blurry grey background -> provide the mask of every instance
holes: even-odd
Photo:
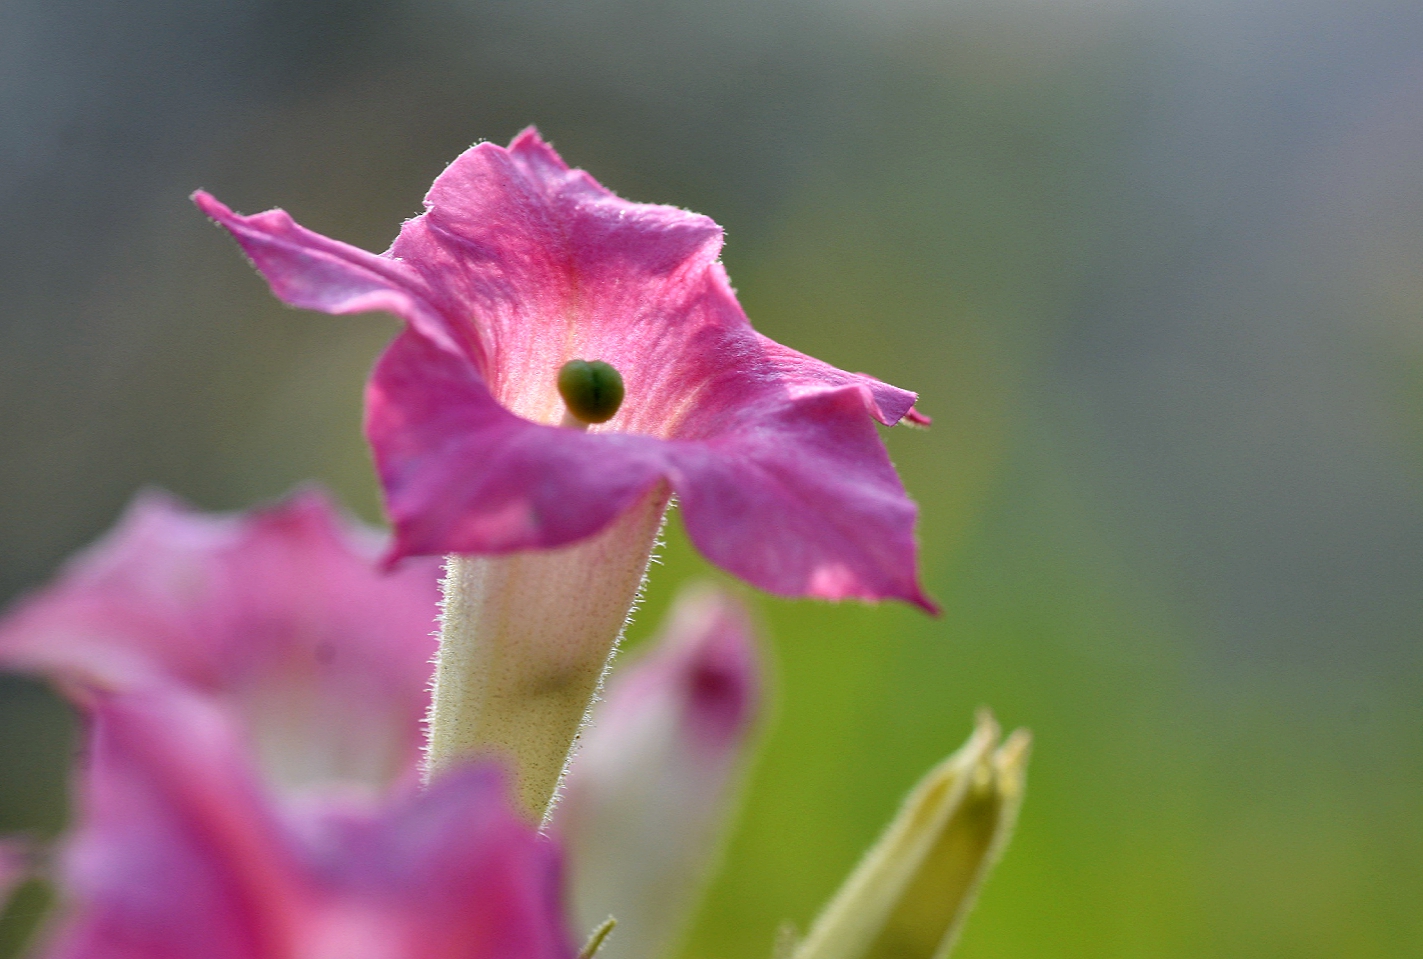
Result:
[[[380,251],[444,164],[478,138],[502,141],[534,122],[566,157],[630,199],[692,207],[727,226],[726,263],[755,324],[789,345],[920,391],[934,430],[891,438],[891,450],[922,507],[926,578],[947,616],[772,605],[785,704],[749,793],[748,817],[688,950],[727,959],[764,954],[775,918],[806,920],[917,771],[950,745],[980,700],[1037,729],[1042,743],[1022,834],[963,946],[963,956],[1423,955],[1419,627],[1423,540],[1423,7],[1410,2],[1037,0],[499,3],[441,0],[4,0],[0,19],[0,595],[38,585],[67,554],[103,531],[138,486],[157,483],[210,508],[238,508],[317,476],[370,520],[380,513],[359,432],[359,384],[394,324],[284,310],[186,197],[202,186],[244,213],[281,205],[310,228]],[[65,735],[38,689],[10,679],[0,689],[0,827],[53,830]],[[834,757],[808,745],[826,716],[912,742],[887,751],[867,732]],[[806,802],[827,806],[828,849],[784,824]],[[817,763],[838,763],[834,794],[792,788]],[[672,572],[701,569],[683,545],[672,545]],[[673,584],[671,571],[651,594],[654,614]]]

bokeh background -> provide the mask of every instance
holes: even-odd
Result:
[[[921,506],[924,579],[945,615],[756,599],[769,633],[779,695],[748,778],[742,815],[681,959],[765,959],[781,920],[807,923],[922,770],[962,740],[980,703],[1038,737],[1021,829],[969,925],[959,957],[1423,957],[1423,661],[1423,35],[1423,7],[1408,0],[589,0],[4,0],[0,31],[0,596],[30,588],[109,524],[137,488],[156,483],[211,509],[244,507],[317,477],[372,522],[381,514],[358,424],[360,383],[395,324],[383,316],[337,319],[286,310],[185,198],[201,185],[247,213],[282,205],[310,227],[379,251],[443,165],[476,139],[503,141],[533,122],[568,158],[629,198],[688,206],[727,226],[726,264],[757,327],[793,347],[919,391],[933,430],[887,434],[892,454]],[[41,687],[0,679],[0,828],[51,834],[60,826],[72,720]],[[680,580],[709,573],[674,524],[633,641],[650,631]],[[43,903],[31,888],[0,923],[3,952],[12,953]]]

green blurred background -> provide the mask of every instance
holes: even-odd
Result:
[[[1037,736],[1020,833],[986,889],[958,957],[1423,957],[1423,668],[1416,645],[1423,617],[1423,8],[1412,2],[1293,0],[707,0],[525,0],[8,0],[0,19],[0,596],[40,584],[63,557],[104,530],[137,487],[156,483],[209,508],[241,508],[315,476],[371,521],[380,511],[358,423],[361,381],[395,325],[386,317],[335,319],[286,311],[185,197],[201,185],[246,213],[282,205],[310,228],[382,250],[440,168],[476,138],[503,141],[531,121],[574,163],[631,199],[689,206],[728,227],[725,259],[753,322],[772,338],[920,392],[933,429],[887,433],[891,452],[921,507],[924,580],[945,613],[757,600],[772,644],[778,691],[737,826],[683,959],[765,959],[781,920],[807,924],[919,774],[965,737],[980,703]],[[0,680],[0,828],[52,834],[63,818],[63,771],[74,740],[66,712],[38,686]],[[632,640],[650,632],[681,579],[710,573],[675,527]],[[29,890],[0,925],[9,952],[42,902]]]

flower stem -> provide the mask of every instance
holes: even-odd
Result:
[[[567,547],[492,557],[452,556],[447,559],[442,619],[428,726],[427,779],[468,758],[485,754],[503,758],[514,777],[518,801],[531,820],[542,821],[550,809],[572,747],[638,597],[669,500],[666,488],[657,488],[600,534]]]

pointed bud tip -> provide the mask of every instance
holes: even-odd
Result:
[[[980,709],[972,733],[965,745],[930,771],[909,793],[895,818],[816,921],[792,959],[946,959],[985,876],[997,860],[1012,831],[1021,804],[1030,736],[1020,729],[1002,740],[1001,728],[988,709]]]
[[[1027,764],[1031,750],[1032,736],[1027,729],[1018,729],[1009,735],[992,758],[1000,793],[1010,796],[1019,795],[1023,791]]]

